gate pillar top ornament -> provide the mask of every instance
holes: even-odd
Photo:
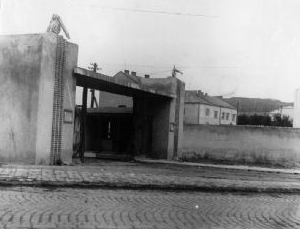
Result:
[[[54,15],[53,13],[52,18],[48,27],[47,30],[48,33],[54,33],[58,35],[60,33],[61,27],[63,31],[68,39],[70,39],[69,33],[68,32],[61,19],[59,15],[55,14]]]

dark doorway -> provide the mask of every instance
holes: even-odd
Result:
[[[115,152],[120,154],[124,154],[129,146],[129,141],[132,134],[132,114],[114,114],[92,113],[87,113],[87,132],[86,151]]]
[[[88,108],[87,111],[85,121],[84,139],[85,147],[84,157],[110,159],[131,160],[133,156],[131,152],[131,145],[133,130],[133,121],[131,109],[93,108]],[[82,112],[81,106],[77,106],[76,110],[74,132],[74,156],[79,156],[76,152],[80,150],[81,138],[80,138],[82,129],[80,120],[81,118]],[[117,110],[114,113],[113,110]]]

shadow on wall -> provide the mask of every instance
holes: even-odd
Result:
[[[3,164],[10,164],[14,163],[21,164],[35,164],[35,159],[32,154],[32,152],[22,152],[24,153],[23,156],[18,155],[16,154],[10,153],[10,155],[6,156],[9,152],[4,152],[0,150],[0,155],[6,155],[4,156],[0,156],[0,165]]]

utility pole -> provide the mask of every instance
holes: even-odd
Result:
[[[176,78],[176,73],[184,74],[183,73],[183,72],[179,70],[175,67],[175,64],[172,71],[172,77]]]
[[[98,107],[97,98],[96,100],[95,93],[95,89],[92,89],[90,90],[91,94],[91,108],[95,107],[94,106],[94,102],[97,108]],[[98,71],[96,70],[101,70],[101,68],[98,68],[98,64],[96,63],[90,63],[91,67],[87,67],[92,70],[94,70],[92,71],[96,73]]]

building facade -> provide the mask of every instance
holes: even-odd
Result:
[[[293,127],[296,128],[300,128],[300,88],[299,88],[295,90],[294,102],[294,106],[293,121]]]
[[[189,124],[199,124],[222,125],[236,125],[237,119],[237,109],[232,106],[224,101],[223,101],[221,97],[215,97],[209,96],[201,91],[186,91],[185,94],[184,117],[184,123]]]
[[[276,115],[280,115],[281,119],[282,118],[285,116],[289,118],[291,120],[293,120],[294,112],[294,106],[290,105],[286,105],[288,106],[281,106],[281,107],[270,112],[269,113],[270,116],[273,117]]]

